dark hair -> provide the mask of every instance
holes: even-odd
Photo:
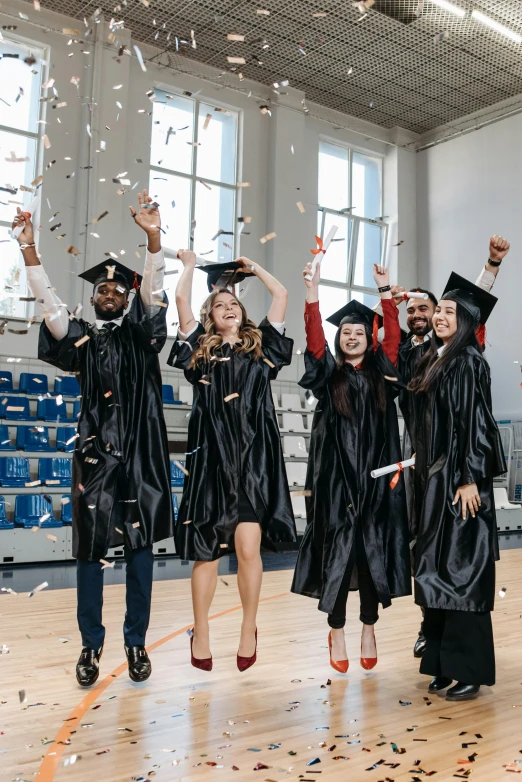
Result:
[[[332,398],[336,411],[342,416],[348,419],[352,418],[353,412],[347,374],[349,370],[346,363],[345,356],[340,346],[340,337],[342,328],[345,324],[360,323],[360,318],[351,314],[342,320],[337,332],[334,343],[336,366],[331,379],[331,390]],[[362,368],[368,377],[372,398],[376,407],[378,414],[383,415],[386,409],[386,397],[383,377],[378,368],[375,354],[373,348],[373,338],[372,331],[368,325],[361,323],[364,327],[367,340],[367,347],[362,362]]]
[[[469,346],[475,347],[480,353],[482,351],[476,335],[477,322],[474,316],[464,307],[456,301],[457,331],[447,346],[439,359],[437,350],[444,343],[434,333],[430,341],[430,347],[419,363],[414,376],[408,386],[408,390],[418,393],[429,391],[432,386],[437,383],[445,369],[456,356]]]
[[[432,302],[435,307],[438,305],[438,301],[435,296],[431,291],[424,289],[420,287],[415,287],[410,289],[413,292],[423,293],[428,295],[428,299]]]

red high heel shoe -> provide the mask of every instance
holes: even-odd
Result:
[[[373,669],[376,665],[378,661],[377,653],[375,657],[369,658],[362,657],[362,641],[361,644],[361,654],[360,663],[361,667],[365,669],[365,670],[369,670]],[[377,646],[376,649],[377,652]],[[375,644],[376,646],[376,641]]]
[[[347,659],[338,661],[332,660],[332,651],[331,630],[328,636],[328,644],[330,656],[330,664],[332,668],[341,673],[346,673],[349,667],[349,660]]]
[[[237,654],[237,667],[240,672],[244,671],[251,667],[257,660],[257,629],[256,627],[255,635],[256,647],[253,655],[249,657],[239,656],[241,655]]]
[[[212,656],[208,658],[203,658],[201,659],[194,657],[192,649],[193,647],[193,634],[190,638],[191,660],[191,665],[194,667],[208,672],[212,670],[213,664]]]

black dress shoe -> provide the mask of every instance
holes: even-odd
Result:
[[[435,676],[432,680],[429,685],[428,691],[431,693],[435,693],[440,691],[448,687],[452,684],[453,680],[451,678],[439,676]]]
[[[451,701],[462,701],[475,699],[478,695],[480,689],[480,685],[466,684],[459,681],[457,684],[449,689],[446,694],[446,700]]]
[[[96,682],[99,676],[99,664],[103,649],[103,644],[99,651],[88,647],[83,648],[76,667],[76,678],[81,687],[90,687]]]
[[[414,646],[413,652],[414,658],[422,658],[423,655],[426,648],[426,639],[422,632],[420,632]]]
[[[152,669],[150,660],[144,646],[134,646],[130,647],[124,646],[127,658],[130,678],[135,682],[142,682],[146,680],[150,677]]]

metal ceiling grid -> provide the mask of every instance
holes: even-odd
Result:
[[[353,4],[342,0],[291,0],[283,5],[270,0],[168,0],[150,0],[149,7],[141,0],[130,0],[116,12],[116,0],[45,0],[45,8],[83,20],[99,7],[106,17],[122,17],[136,42],[168,49],[159,61],[172,68],[180,67],[175,52],[175,36],[189,41],[193,29],[198,48],[180,44],[179,55],[225,71],[242,74],[265,85],[288,78],[292,87],[304,91],[308,99],[389,128],[396,125],[422,133],[522,92],[521,45],[484,26],[470,16],[475,8],[522,35],[522,0],[451,0],[466,12],[465,18],[456,17],[429,0],[425,0],[417,17],[418,0],[378,0],[364,18]],[[243,56],[247,62],[232,71],[226,56]],[[244,34],[245,42],[227,42],[227,33]],[[27,1],[29,17],[34,17],[32,0]],[[435,42],[435,35],[446,33],[446,40]],[[271,15],[258,15],[258,9],[267,8]],[[314,18],[316,12],[326,12],[326,17]],[[270,46],[263,51],[262,40]],[[396,18],[380,12],[380,8]]]

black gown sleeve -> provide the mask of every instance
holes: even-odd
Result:
[[[492,478],[506,471],[506,466],[498,428],[492,413],[491,390],[489,367],[483,357],[478,354],[462,362],[455,376],[453,401],[458,412],[457,429],[458,458],[461,476],[461,485],[480,482],[483,478]]]
[[[292,360],[293,344],[293,340],[283,335],[269,322],[265,317],[261,322],[258,327],[262,335],[262,346],[263,352],[267,360],[273,365],[270,372],[270,379],[275,379],[282,368],[290,364]]]
[[[199,367],[190,368],[193,352],[198,344],[200,337],[206,332],[200,322],[193,332],[185,339],[178,333],[171,350],[167,363],[171,366],[177,368],[182,369],[188,382],[195,384],[201,377],[202,371]]]
[[[76,347],[76,343],[90,332],[93,328],[83,320],[69,320],[68,332],[61,340],[57,340],[51,333],[44,320],[40,327],[38,349],[38,358],[65,372],[76,372],[80,370],[82,353],[85,349],[86,342]]]
[[[304,388],[311,390],[318,399],[324,394],[330,378],[335,368],[335,360],[330,351],[328,344],[326,344],[325,352],[321,358],[315,357],[313,353],[307,349],[304,356],[305,366],[305,373],[299,381],[299,385]]]
[[[132,325],[132,333],[137,343],[145,352],[152,353],[160,353],[165,344],[167,336],[167,315],[168,299],[165,293],[163,293],[162,299],[165,306],[160,306],[158,312],[150,318],[138,292],[134,298],[128,315],[126,315]]]

